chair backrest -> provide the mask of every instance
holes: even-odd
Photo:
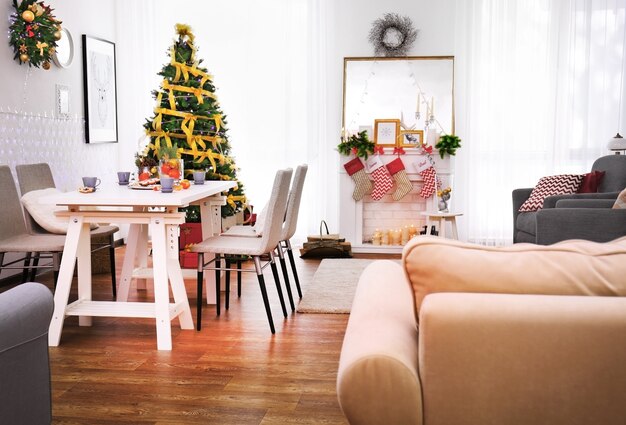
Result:
[[[26,227],[20,199],[14,179],[10,169],[6,164],[0,167],[0,199],[2,200],[0,203],[0,237],[1,239],[26,233]]]
[[[305,177],[308,169],[308,165],[304,164],[297,167],[293,179],[287,205],[285,221],[282,234],[280,240],[289,240],[294,235],[296,231],[299,211]]]
[[[598,192],[619,192],[625,188],[626,188],[626,155],[609,155],[598,158],[592,166],[592,171],[605,171],[605,174],[598,188]]]
[[[24,164],[16,166],[16,172],[18,179],[20,191],[22,195],[34,190],[38,190],[56,187],[50,167],[47,163],[39,163],[35,164]],[[26,218],[26,225],[30,232],[41,233],[49,233],[40,226],[25,209],[24,214]]]
[[[282,232],[289,193],[289,187],[293,169],[287,169],[285,170],[279,170],[276,174],[270,198],[266,206],[266,212],[263,225],[264,230],[261,239],[261,244],[264,252],[268,252],[275,249],[281,239]]]

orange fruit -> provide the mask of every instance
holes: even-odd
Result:
[[[189,181],[187,180],[182,180],[181,183],[182,188],[184,189],[188,189],[190,186],[191,185]]]
[[[138,177],[139,181],[149,180],[148,179],[150,178],[150,174],[147,172],[141,172]]]
[[[177,169],[170,169],[170,170],[168,173],[169,177],[176,179],[180,178],[180,171]]]
[[[162,174],[169,175],[169,170],[170,172],[171,168],[168,164],[164,164],[161,166],[161,170]]]

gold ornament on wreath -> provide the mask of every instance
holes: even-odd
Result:
[[[30,66],[42,67],[46,70],[50,68],[50,61],[57,46],[57,42],[61,37],[61,22],[52,14],[53,10],[42,1],[30,0],[24,0],[18,5],[17,0],[13,0],[14,13],[10,16],[9,43],[14,51],[14,59],[21,64],[26,63]]]

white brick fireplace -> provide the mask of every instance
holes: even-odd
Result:
[[[351,242],[354,253],[400,253],[403,245],[384,245],[376,246],[371,243],[372,235],[376,229],[385,230],[401,228],[405,226],[413,225],[420,231],[425,225],[425,218],[419,214],[423,211],[437,211],[436,195],[426,200],[419,195],[423,182],[422,178],[416,171],[415,164],[426,158],[412,149],[406,149],[407,153],[401,157],[410,180],[413,185],[413,190],[400,201],[394,201],[391,196],[395,189],[395,184],[391,191],[378,201],[373,201],[368,194],[360,201],[356,202],[352,197],[354,182],[342,166],[340,168],[339,232],[346,240]],[[437,153],[431,156],[435,161],[435,168],[445,187],[452,186],[453,176],[449,156],[442,160]],[[383,163],[387,164],[396,158],[396,155],[386,154],[381,156]],[[342,157],[341,165],[345,163],[352,158]],[[451,196],[454,200],[454,190]]]

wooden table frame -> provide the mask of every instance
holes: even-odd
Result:
[[[79,326],[88,326],[92,325],[92,317],[131,317],[154,318],[156,322],[157,346],[159,350],[172,350],[171,320],[178,317],[182,329],[194,329],[193,322],[179,262],[178,233],[180,224],[184,222],[184,213],[179,213],[177,208],[195,204],[200,204],[204,237],[219,232],[220,206],[225,203],[225,198],[216,194],[229,189],[235,182],[207,182],[206,186],[193,187],[182,193],[168,194],[139,192],[131,195],[127,188],[113,188],[92,194],[81,194],[74,192],[47,197],[45,201],[67,206],[69,211],[58,212],[59,216],[68,218],[69,224],[54,297],[55,307],[49,330],[49,346],[59,346],[65,316],[79,316]],[[92,301],[91,274],[90,223],[130,223],[127,251],[125,255],[117,301]],[[154,278],[154,303],[127,301],[132,277],[141,279]],[[75,263],[78,269],[78,300],[68,305]],[[148,230],[152,237],[153,269],[147,269],[148,250]],[[85,208],[93,206],[130,207],[131,211],[111,210],[104,211]],[[169,293],[171,286],[174,302],[170,304]],[[207,282],[207,289],[214,288],[214,284]]]

